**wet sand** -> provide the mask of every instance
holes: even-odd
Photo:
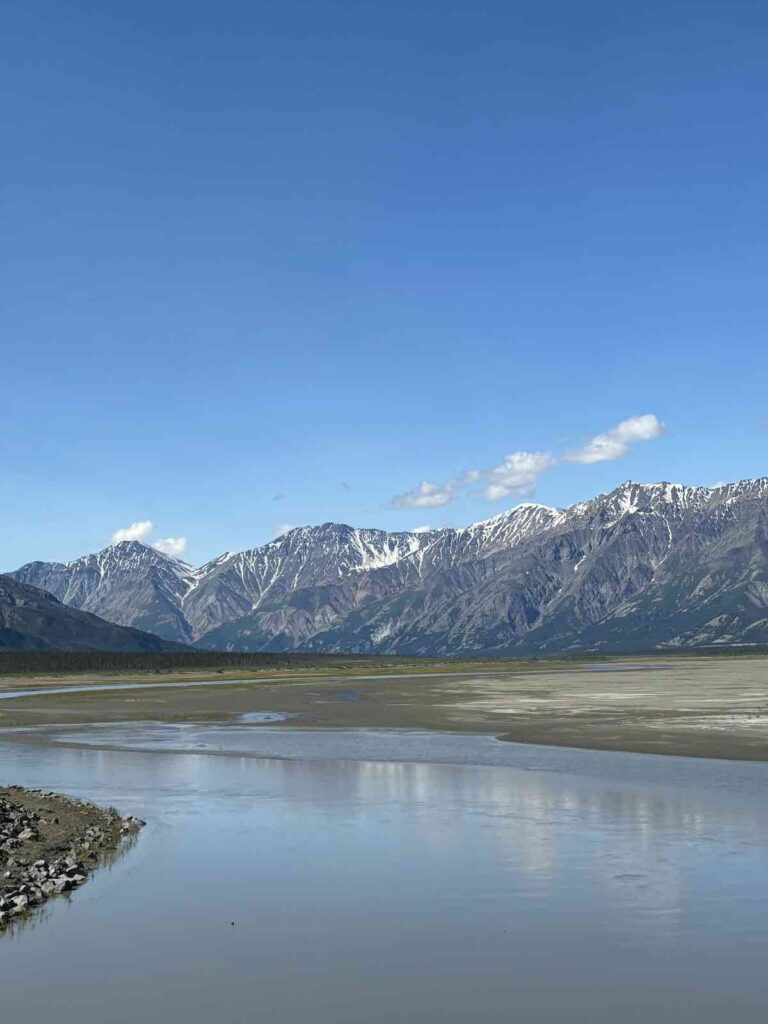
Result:
[[[35,694],[6,700],[0,692],[0,728],[120,722],[243,722],[243,714],[278,713],[270,727],[353,729],[419,729],[490,734],[521,743],[747,760],[768,760],[768,657],[653,659],[548,667],[530,664],[465,672],[322,677],[295,677],[271,683],[265,679],[196,681],[196,685],[153,686],[73,693]]]
[[[383,657],[360,658],[352,662],[344,659],[308,667],[282,666],[269,666],[259,669],[247,669],[240,667],[224,667],[215,669],[179,668],[135,671],[121,669],[113,671],[43,673],[17,673],[3,671],[3,659],[0,651],[0,695],[7,690],[65,688],[107,683],[124,684],[191,683],[210,680],[220,681],[277,682],[284,683],[305,682],[311,679],[333,679],[346,676],[371,676],[457,674],[495,672],[500,669],[526,671],[545,665],[554,669],[574,665],[590,659],[517,659],[513,661],[496,659],[439,659],[423,658],[391,660]],[[619,664],[623,659],[617,657],[613,661]]]

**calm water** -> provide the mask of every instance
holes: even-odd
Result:
[[[0,779],[64,790],[143,815],[150,822],[134,849],[68,900],[57,900],[19,931],[0,940],[0,980],[4,1016],[24,1023],[102,1021],[250,1022],[327,1024],[536,1021],[763,1022],[768,1012],[768,806],[765,799],[768,766],[522,747],[485,738],[437,734],[313,732],[246,724],[227,727],[122,726],[56,734],[91,746],[0,742]]]

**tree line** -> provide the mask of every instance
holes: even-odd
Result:
[[[325,668],[341,669],[362,663],[395,664],[417,659],[389,658],[376,658],[364,655],[324,655],[257,652],[259,653],[203,651],[154,652],[74,651],[0,650],[0,675],[49,675],[91,673],[153,672],[159,674],[182,671],[206,671],[282,669],[303,670]]]

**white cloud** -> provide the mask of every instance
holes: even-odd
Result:
[[[421,534],[429,532],[433,529],[430,525],[423,525],[414,528],[409,532],[416,534]]]
[[[459,480],[442,484],[426,479],[417,486],[394,497],[390,503],[393,508],[434,508],[443,506],[469,491],[490,501],[533,495],[540,476],[560,462],[570,462],[589,464],[617,459],[627,454],[633,444],[651,440],[664,434],[666,427],[654,414],[647,414],[627,418],[603,433],[597,435],[576,451],[559,456],[546,452],[515,451],[505,456],[500,463],[489,468],[473,468],[465,472]]]
[[[153,542],[153,547],[163,553],[173,557],[178,557],[186,552],[188,545],[188,539],[185,537],[168,537]]]
[[[430,508],[444,506],[458,496],[460,488],[456,483],[439,484],[428,480],[423,480],[418,486],[393,498],[391,503],[394,508]]]
[[[149,542],[149,538],[155,528],[152,520],[147,520],[132,522],[129,526],[118,529],[112,534],[111,543],[116,544],[127,541]],[[173,557],[180,557],[187,549],[189,540],[185,537],[167,537],[151,542],[154,548]]]
[[[112,535],[111,540],[112,545],[125,541],[138,541],[142,542],[147,540],[153,529],[155,524],[150,520],[144,520],[135,522],[126,527],[117,529]]]
[[[588,464],[617,459],[627,454],[632,444],[651,440],[660,437],[665,431],[665,425],[652,413],[628,418],[607,431],[594,437],[580,449],[565,456],[565,461]]]
[[[485,483],[482,493],[485,498],[492,501],[510,497],[526,497],[533,494],[540,475],[557,463],[555,457],[545,452],[514,452],[507,455],[498,465],[487,470],[474,470],[467,474],[467,479],[471,482],[481,481]]]
[[[281,537],[288,533],[297,528],[294,524],[286,523],[281,523],[276,527],[275,532],[275,537]]]
[[[533,493],[539,476],[557,462],[553,455],[541,452],[513,452],[508,455],[496,466],[486,469],[470,469],[457,481],[441,484],[425,479],[416,487],[393,498],[391,503],[394,508],[431,508],[442,507],[460,496],[461,492],[475,484],[483,484],[481,493],[488,501],[514,496],[528,496]]]

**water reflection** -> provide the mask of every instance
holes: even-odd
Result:
[[[28,914],[10,919],[4,929],[0,930],[0,942],[13,940],[23,931],[27,931],[44,926],[52,911],[54,904],[71,902],[81,890],[74,890],[53,896],[46,902],[32,908]],[[85,884],[91,883],[97,873],[109,872],[119,861],[131,852],[138,842],[138,834],[129,833],[122,836],[114,848],[100,850],[97,866],[92,869]]]
[[[0,773],[8,780],[54,788],[121,807],[150,821],[135,849],[61,905],[51,904],[33,927],[0,944],[0,975],[9,1008],[30,1020],[75,1021],[87,1014],[116,1021],[179,1016],[189,1022],[252,1019],[255,1006],[263,1020],[349,1024],[353,1022],[507,1020],[512,1006],[520,1019],[613,1021],[628,999],[637,1020],[713,1021],[762,1019],[768,1000],[760,943],[768,902],[768,812],[763,798],[767,766],[517,747],[480,737],[232,729],[229,756],[180,753],[174,748],[191,740],[223,745],[222,731],[164,731],[169,749],[148,752],[12,742],[0,743]],[[47,992],[35,984],[40,963],[56,962],[58,983]],[[110,731],[111,742],[139,745],[160,733]],[[404,760],[418,749],[423,757],[453,758],[462,764]],[[104,731],[92,730],[88,742],[104,740]],[[380,759],[352,760],[362,750]]]

